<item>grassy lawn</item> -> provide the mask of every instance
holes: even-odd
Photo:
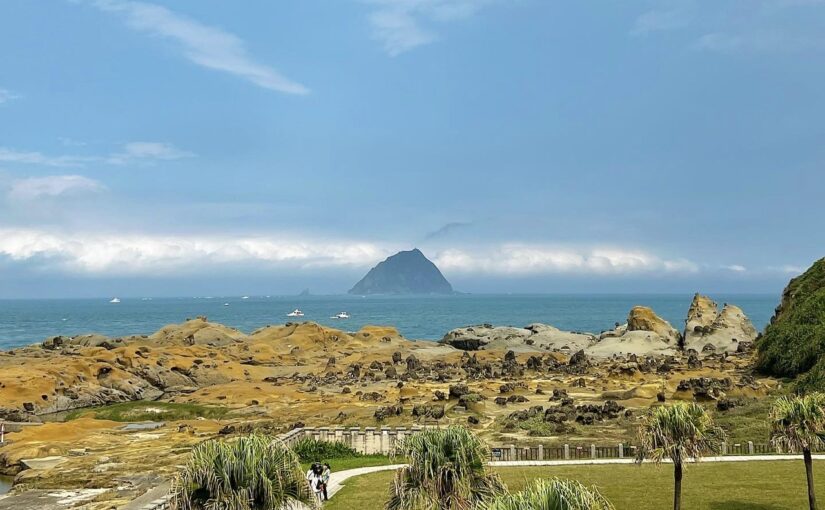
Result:
[[[806,483],[803,462],[795,461],[708,463],[690,466],[685,473],[683,483],[683,507],[692,510],[798,510],[807,507]],[[651,465],[604,465],[516,468],[504,468],[497,470],[511,490],[518,490],[533,478],[554,476],[576,479],[588,485],[596,485],[614,504],[618,510],[663,510],[672,506],[672,467],[668,465],[658,467]],[[348,480],[345,487],[324,507],[330,510],[382,510],[393,472],[380,472]],[[825,462],[815,462],[815,477],[819,498],[825,497]]]
[[[194,419],[200,417],[214,419],[218,419],[224,416],[229,410],[218,406],[206,406],[194,404],[147,401],[135,401],[108,405],[92,409],[81,409],[70,412],[67,416],[67,420],[75,419],[81,416],[93,416],[98,419],[125,422],[150,421],[168,421]]]

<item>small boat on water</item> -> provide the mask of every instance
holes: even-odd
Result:
[[[332,319],[349,319],[350,317],[350,315],[346,312],[341,312],[330,318]]]
[[[304,313],[299,309],[295,309],[295,310],[287,314],[288,317],[303,317],[304,315]]]
[[[118,298],[116,297],[112,299],[108,302],[115,304],[119,303],[122,301]]]
[[[245,300],[249,299],[249,296],[242,296],[241,300],[242,299]]]

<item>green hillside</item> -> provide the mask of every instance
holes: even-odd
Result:
[[[782,301],[765,333],[757,342],[758,354],[757,367],[761,372],[782,377],[798,377],[798,388],[803,389],[825,389],[825,257],[814,263],[805,273],[791,280],[783,293]]]

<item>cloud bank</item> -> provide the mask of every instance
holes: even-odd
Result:
[[[129,26],[134,30],[167,39],[175,43],[186,58],[197,65],[237,76],[266,89],[292,94],[307,94],[310,90],[303,85],[287,78],[271,67],[256,61],[248,55],[244,42],[235,35],[217,28],[205,25],[195,20],[174,12],[162,6],[143,2],[119,0],[96,0],[92,4],[104,11],[116,13],[124,16]]]
[[[24,228],[0,228],[0,256],[19,262],[29,262],[47,270],[88,275],[161,275],[174,271],[210,273],[216,265],[224,268],[243,267],[264,270],[281,270],[289,268],[313,269],[343,267],[366,269],[399,250],[400,246],[351,239],[328,240],[305,239],[289,235],[234,236],[220,235],[186,236],[128,234],[71,234]],[[615,248],[575,249],[523,244],[507,244],[465,250],[452,248],[431,251],[430,257],[447,274],[533,275],[572,274],[613,275],[647,273],[693,273],[699,270],[698,265],[690,261],[664,259],[644,251]],[[59,193],[60,189],[53,185],[44,192],[42,186],[31,192]]]
[[[438,254],[433,262],[446,272],[483,273],[513,276],[539,274],[578,274],[615,275],[641,273],[696,273],[700,267],[691,261],[683,259],[670,260],[661,258],[644,251],[614,248],[573,249],[523,244],[506,244],[502,246],[478,250],[448,249]]]
[[[124,165],[136,162],[166,161],[196,156],[193,153],[179,149],[172,144],[160,142],[145,142],[137,141],[124,144],[119,151],[106,155],[89,156],[73,155],[65,155],[53,156],[34,151],[22,151],[0,146],[0,162],[57,167],[81,167],[91,163],[101,163],[113,165]]]

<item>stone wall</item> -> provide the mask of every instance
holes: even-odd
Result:
[[[309,438],[321,441],[340,442],[363,454],[381,454],[388,455],[394,453],[399,442],[407,436],[424,428],[419,426],[399,427],[394,428],[384,427],[347,428],[339,427],[332,428],[328,427],[308,427],[295,429],[279,437],[290,447],[294,446],[300,439]]]

